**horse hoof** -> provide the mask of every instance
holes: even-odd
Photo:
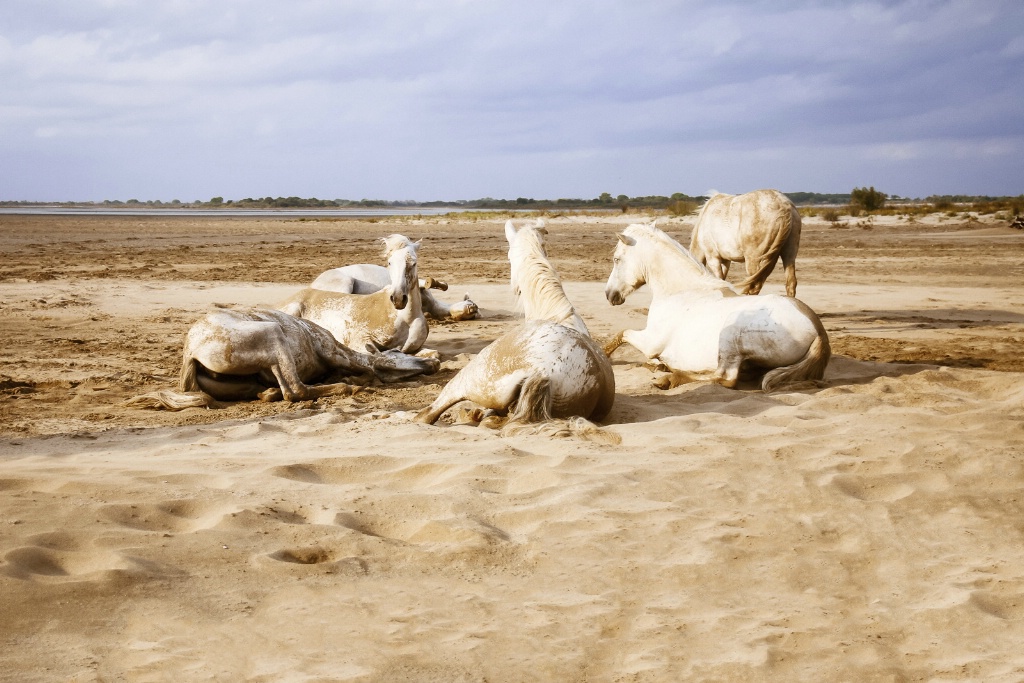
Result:
[[[655,377],[652,382],[655,387],[662,390],[667,390],[674,387],[674,383],[671,375],[664,375],[659,377]]]

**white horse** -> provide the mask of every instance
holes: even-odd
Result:
[[[544,222],[517,230],[509,220],[504,228],[510,247],[511,285],[524,310],[526,320],[522,326],[501,336],[478,354],[444,387],[435,401],[416,416],[415,421],[432,424],[452,405],[467,400],[485,409],[509,415],[509,425],[550,421],[559,418],[580,417],[599,421],[607,415],[613,405],[615,382],[610,361],[589,335],[584,324],[565,295],[556,271],[547,259],[543,244]],[[569,431],[592,435],[596,428],[569,422]]]
[[[387,287],[390,283],[390,276],[386,267],[373,264],[356,264],[327,270],[314,279],[310,287],[314,289],[343,293],[360,294],[371,294]],[[430,290],[435,288],[445,292],[449,286],[445,283],[428,277],[419,279],[421,302],[424,313],[439,321],[447,317],[457,321],[476,319],[479,313],[479,307],[465,294],[463,300],[451,304],[447,304],[434,297]]]
[[[613,267],[604,292],[611,305],[623,304],[627,296],[645,283],[651,287],[652,297],[645,330],[623,330],[604,348],[609,355],[624,342],[629,343],[650,359],[657,360],[673,373],[659,379],[655,382],[663,388],[706,376],[730,388],[737,385],[741,366],[766,369],[761,386],[765,392],[791,382],[822,379],[831,353],[828,336],[817,315],[804,303],[792,297],[777,295],[757,297],[741,296],[732,285],[716,277],[678,243],[652,224],[631,224],[619,235],[613,256]]]
[[[330,331],[338,341],[350,348],[370,351],[396,349],[406,353],[415,353],[420,351],[428,335],[429,327],[423,312],[417,269],[417,254],[420,243],[401,235],[394,234],[382,239],[389,280],[384,289],[365,295],[333,292],[320,289],[305,288],[277,307],[281,311],[317,323]]]
[[[736,285],[743,294],[758,294],[781,256],[786,274],[786,292],[791,297],[795,297],[797,284],[795,262],[799,246],[801,227],[800,214],[792,202],[783,194],[775,190],[763,189],[740,195],[717,194],[708,199],[700,210],[691,238],[690,250],[695,258],[707,265],[713,274],[722,279],[726,279],[731,261],[745,262],[747,278]]]
[[[130,400],[127,404],[136,407],[160,407],[174,410],[209,405],[215,401],[272,400],[302,401],[330,395],[348,395],[359,388],[345,383],[314,385],[309,384],[340,370],[352,375],[372,375],[383,381],[396,381],[419,374],[436,372],[440,364],[437,359],[411,356],[394,351],[371,355],[354,351],[339,343],[330,332],[314,323],[275,310],[263,309],[238,310],[226,309],[210,313],[192,326],[186,336],[177,392],[165,390],[143,395]]]

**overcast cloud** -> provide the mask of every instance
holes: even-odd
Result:
[[[914,198],[938,193],[1016,195],[1024,192],[1024,4],[1017,0],[843,2],[834,0],[762,2],[603,0],[270,1],[5,0],[0,15],[0,200],[198,199],[285,196],[358,199],[593,198],[603,192],[631,195],[748,191],[765,186],[790,191],[846,192],[859,185]]]

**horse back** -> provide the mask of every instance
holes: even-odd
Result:
[[[774,190],[758,190],[740,195],[719,194],[710,198],[701,209],[691,239],[691,251],[697,254],[711,254],[730,261],[743,261],[747,253],[758,252],[765,255],[776,255],[793,236],[798,243],[799,238],[800,220],[799,213],[791,201],[783,194]]]

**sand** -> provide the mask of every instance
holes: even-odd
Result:
[[[820,313],[836,351],[823,383],[770,394],[699,383],[659,392],[635,350],[615,353],[616,404],[606,423],[621,445],[499,433],[449,422],[430,427],[408,421],[473,354],[518,320],[507,281],[503,220],[389,219],[372,222],[272,218],[0,217],[0,681],[1018,681],[1024,678],[1024,570],[1024,234],[992,219],[882,220],[839,227],[807,220],[798,265],[799,297]],[[379,260],[374,238],[395,232],[424,239],[420,272],[450,281],[452,298],[466,292],[483,307],[481,320],[433,323],[428,343],[445,361],[437,376],[296,405],[251,403],[173,413],[124,409],[123,399],[174,383],[185,329],[215,304],[273,304],[331,266]],[[642,291],[615,309],[602,298],[615,231],[638,216],[549,218],[550,253],[577,308],[597,338],[642,325],[649,296]],[[662,226],[685,243],[693,219],[670,219]],[[781,271],[764,291],[783,292]]]

